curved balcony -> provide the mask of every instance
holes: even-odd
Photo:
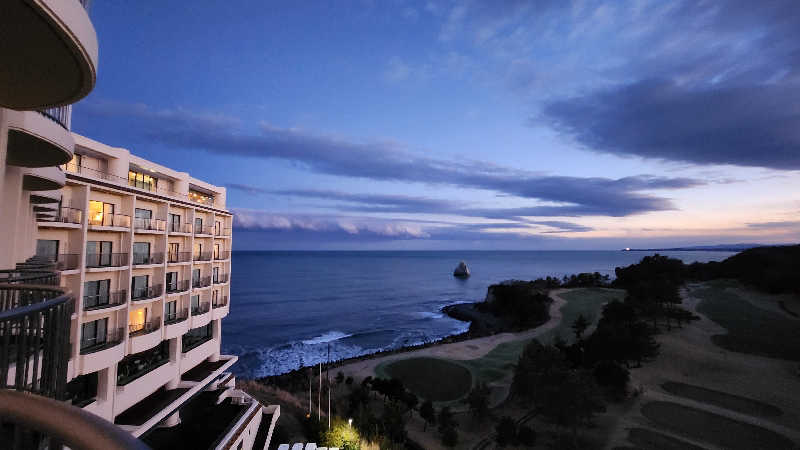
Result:
[[[138,353],[153,348],[161,342],[160,324],[161,326],[160,317],[156,320],[142,324],[129,325],[130,349],[129,354]]]
[[[100,340],[82,339],[81,343],[80,356],[81,363],[80,368],[80,374],[88,374],[108,367],[122,360],[125,354],[123,345],[121,345],[124,339],[123,327],[111,330],[108,330],[105,336]]]
[[[163,292],[163,286],[160,284],[149,286],[149,287],[136,288],[132,290],[132,295],[131,300],[138,302],[155,299],[162,296]]]
[[[187,320],[189,316],[189,312],[188,308],[183,308],[183,310],[170,315],[165,316],[164,320],[165,334],[165,339],[171,339],[184,335],[189,329],[189,320]]]
[[[70,132],[59,124],[41,113],[34,111],[9,112],[9,123],[7,151],[7,163],[11,165],[34,168],[55,166],[67,163],[72,159],[74,148],[74,140]]]
[[[229,307],[228,298],[229,297],[225,296],[212,305],[212,320],[222,319],[227,316],[229,312]]]
[[[211,276],[205,276],[207,277],[197,278],[192,280],[192,287],[197,289],[201,288],[205,288],[211,286],[212,282],[212,280]]]
[[[164,252],[157,252],[155,253],[133,253],[133,265],[137,266],[144,265],[160,265],[164,263]]]
[[[191,328],[196,328],[207,325],[211,320],[211,311],[210,304],[206,302],[196,307],[193,307],[191,313],[192,317],[191,324]]]
[[[97,295],[84,295],[83,300],[83,308],[84,312],[89,313],[95,311],[101,312],[106,309],[113,308],[125,305],[127,301],[127,292],[125,289]]]
[[[2,283],[0,287],[0,389],[7,388],[25,391],[44,396],[61,399],[65,392],[67,369],[69,358],[69,338],[71,319],[74,306],[73,297],[69,291],[55,287],[17,283]]]
[[[95,86],[98,57],[98,45],[96,33],[88,14],[80,0],[5,0],[0,21],[0,40],[14,44],[0,46],[0,61],[3,61],[4,70],[0,71],[0,106],[20,110],[45,108],[74,103],[86,96]]]
[[[48,191],[62,188],[65,184],[66,180],[64,172],[57,166],[32,168],[24,170],[22,186],[24,190],[33,191]]]
[[[30,202],[33,204],[45,204],[56,203],[60,202],[62,197],[60,189],[55,190],[45,191],[39,191],[31,192],[30,197]]]

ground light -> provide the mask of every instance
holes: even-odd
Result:
[[[336,447],[348,449],[353,448],[359,448],[360,436],[356,428],[352,428],[352,419],[348,419],[347,422],[339,418],[334,418],[332,426],[325,434],[325,444],[329,447]]]

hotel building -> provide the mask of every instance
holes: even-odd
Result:
[[[280,411],[278,406],[264,406],[237,388],[230,369],[238,357],[220,353],[222,321],[230,309],[232,214],[226,209],[225,189],[136,156],[125,149],[109,146],[70,132],[71,104],[88,94],[94,86],[97,63],[97,39],[83,0],[8,0],[0,17],[0,40],[13,45],[0,44],[0,222],[6,231],[0,244],[0,440],[25,448],[41,445],[107,448],[177,448],[266,449]]]

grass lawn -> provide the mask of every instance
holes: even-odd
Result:
[[[670,382],[662,383],[662,387],[668,392],[672,394],[700,402],[718,406],[723,408],[753,416],[768,417],[773,417],[782,415],[782,410],[770,404],[747,398],[719,391],[691,385],[679,382]]]
[[[791,319],[781,314],[757,307],[741,297],[740,291],[726,290],[728,284],[724,282],[710,282],[692,290],[692,294],[701,299],[696,310],[728,330],[728,334],[712,336],[712,340],[716,345],[731,351],[796,361],[800,360],[800,321]]]
[[[649,429],[639,428],[633,428],[629,430],[628,441],[636,445],[638,449],[653,450],[703,450],[703,448],[682,440]]]
[[[594,324],[599,317],[602,305],[607,302],[624,299],[625,291],[616,289],[587,288],[583,289],[576,289],[560,294],[567,303],[561,308],[562,320],[557,326],[536,338],[542,343],[549,344],[559,335],[569,341],[573,340],[573,334],[571,326],[575,319],[581,314],[585,316]],[[520,340],[502,343],[481,358],[462,362],[471,369],[476,377],[477,381],[489,383],[510,374],[519,357],[529,340]]]
[[[443,359],[426,357],[418,357],[393,361],[382,367],[382,371],[389,377],[400,379],[406,388],[418,396],[433,401],[448,401],[455,400],[464,396],[469,392],[472,386],[472,377],[470,370],[458,363]]]
[[[764,428],[724,417],[719,415],[671,402],[655,401],[645,404],[642,408],[642,414],[655,423],[680,435],[710,443],[726,449],[743,450],[768,449],[786,449],[795,448],[794,443],[784,436]]]

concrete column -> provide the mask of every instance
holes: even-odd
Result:
[[[220,357],[221,337],[221,320],[217,319],[212,321],[212,333],[214,344],[214,352],[209,356],[208,361],[213,362],[218,361]]]
[[[123,179],[127,179],[130,166],[130,152],[125,149],[118,149],[122,151],[119,157],[113,158],[108,158],[108,169],[109,173],[115,176]]]
[[[23,177],[22,168],[14,166],[6,166],[4,172],[4,181],[0,188],[2,191],[2,200],[0,200],[0,204],[2,208],[0,215],[0,229],[6,230],[9,234],[0,239],[0,268],[5,269],[14,267],[16,263],[20,261],[17,254],[17,243],[19,227],[17,215],[21,209],[23,200],[22,181]]]
[[[165,385],[165,389],[169,390],[176,389],[179,385],[181,379],[179,367],[179,360],[181,355],[180,344],[180,338],[174,338],[169,340],[169,356],[170,364],[174,364],[177,370],[174,378]]]
[[[159,425],[159,427],[172,427],[177,425],[181,423],[179,413],[179,411],[175,411],[175,412],[162,421]]]

